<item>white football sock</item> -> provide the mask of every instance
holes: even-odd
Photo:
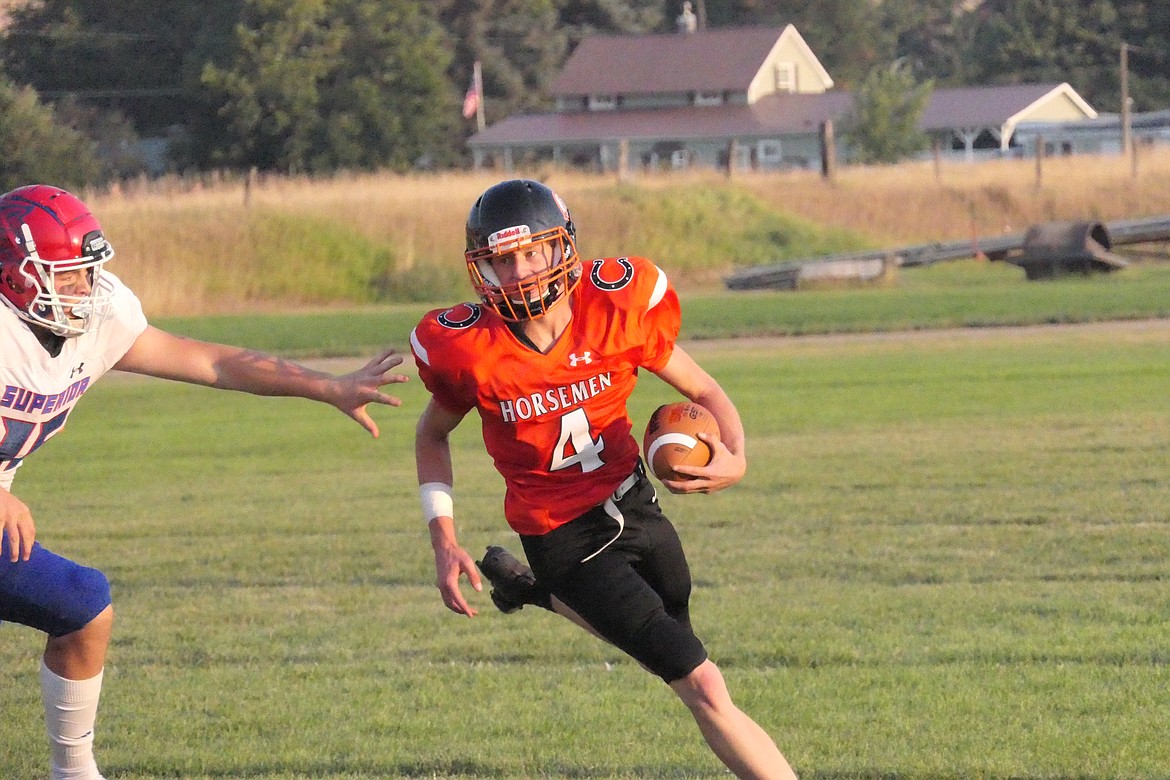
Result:
[[[62,678],[49,669],[42,660],[40,672],[46,727],[51,746],[51,780],[102,780],[93,754],[94,728],[102,684],[103,672],[91,679],[78,681]]]

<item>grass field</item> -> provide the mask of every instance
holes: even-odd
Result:
[[[805,780],[1041,780],[1152,780],[1170,777],[1170,545],[1166,454],[1170,441],[1170,329],[1159,321],[1119,324],[687,343],[737,400],[749,431],[749,474],[739,487],[710,497],[662,497],[688,548],[695,577],[694,621],[742,707],[766,727]],[[292,399],[259,399],[154,381],[110,378],[92,389],[65,433],[32,458],[16,480],[47,546],[104,570],[113,582],[118,619],[98,732],[99,756],[109,780],[265,778],[725,778],[673,694],[634,665],[566,622],[531,608],[503,617],[479,594],[482,616],[470,621],[446,612],[434,588],[430,550],[417,507],[410,441],[425,392],[418,381],[400,387],[404,409],[375,411],[384,435],[375,442],[337,412]],[[0,628],[0,777],[15,780],[42,778],[46,751],[35,676],[41,640],[31,630]],[[455,435],[457,511],[465,547],[515,543],[500,515],[501,482],[491,469],[471,419]],[[235,336],[265,334],[293,352],[328,355],[325,330],[312,319],[228,323]],[[632,412],[640,421],[671,392],[651,376],[639,386]]]
[[[1008,264],[966,261],[903,271],[896,283],[888,287],[823,289],[797,292],[683,293],[683,338],[694,340],[735,337],[849,333],[1170,318],[1170,264],[1143,261],[1110,276],[1074,276],[1046,282],[1026,282],[1022,270]],[[427,309],[471,298],[470,290],[464,289],[438,303],[403,304],[305,312],[160,318],[159,325],[192,337],[235,343],[300,356],[350,355],[378,350],[383,344],[405,349],[410,330]]]

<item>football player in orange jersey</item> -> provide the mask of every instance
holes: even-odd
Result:
[[[428,313],[410,336],[420,377],[432,396],[416,427],[416,453],[420,495],[434,553],[438,588],[448,609],[471,618],[478,613],[459,588],[463,575],[477,592],[483,588],[474,560],[457,542],[452,497],[453,470],[448,436],[472,409],[478,412],[487,449],[506,484],[504,516],[520,537],[531,571],[502,548],[491,547],[480,565],[493,586],[492,599],[506,613],[529,603],[556,611],[619,648],[664,680],[688,707],[713,752],[737,777],[793,780],[795,775],[769,735],[733,703],[720,672],[693,631],[689,618],[690,574],[679,538],[657,503],[655,490],[643,468],[626,405],[640,368],[651,370],[687,398],[708,408],[719,422],[720,438],[704,436],[715,455],[706,467],[679,467],[688,479],[663,483],[674,493],[711,492],[736,484],[745,474],[744,432],[737,410],[720,385],[675,343],[680,325],[679,300],[663,272],[646,258],[626,257],[581,261],[575,243],[575,228],[565,203],[548,187],[531,180],[509,180],[489,188],[474,202],[467,221],[467,266],[479,301]]]
[[[256,351],[178,337],[149,325],[137,296],[104,266],[115,254],[98,221],[78,198],[55,186],[31,185],[0,195],[0,621],[25,625],[47,634],[40,672],[46,729],[51,746],[49,780],[102,780],[93,752],[94,731],[113,619],[110,584],[104,573],[55,554],[36,541],[37,531],[30,508],[10,491],[20,463],[65,426],[69,414],[91,385],[111,369],[260,395],[301,397],[333,405],[376,437],[379,429],[366,411],[369,402],[399,406],[401,401],[378,390],[383,385],[407,380],[390,372],[403,358],[389,349],[352,373],[337,377]],[[84,490],[74,479],[68,489]]]

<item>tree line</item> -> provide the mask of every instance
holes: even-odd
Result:
[[[455,167],[466,163],[463,141],[476,128],[459,111],[476,60],[482,64],[485,115],[489,124],[513,113],[549,110],[548,86],[578,41],[591,34],[672,32],[682,3],[675,0],[136,0],[40,0],[15,7],[0,42],[0,190],[35,179],[79,185],[136,175],[144,163],[135,153],[140,138],[167,137],[168,165],[175,170],[246,169],[291,173]],[[702,0],[695,2],[707,27],[795,24],[840,87],[869,96],[899,90],[910,98],[886,97],[885,103],[920,104],[923,85],[969,85],[1067,81],[1100,111],[1120,111],[1119,55],[1123,42],[1129,50],[1129,91],[1134,111],[1170,106],[1170,3],[1124,0]]]

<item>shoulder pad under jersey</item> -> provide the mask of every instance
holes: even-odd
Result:
[[[598,291],[621,299],[626,306],[644,306],[648,311],[660,302],[670,289],[669,281],[665,273],[648,259],[635,256],[603,258],[584,263],[584,283]]]

